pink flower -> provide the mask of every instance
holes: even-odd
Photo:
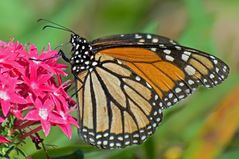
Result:
[[[14,103],[18,104],[22,104],[26,103],[24,99],[18,94],[17,94],[16,90],[17,90],[16,88],[18,80],[14,77],[15,78],[10,77],[7,73],[3,73],[0,77],[0,102],[2,109],[2,111],[5,117],[7,115],[10,109],[12,104]]]
[[[0,123],[4,122],[4,120],[1,116],[0,119]]]
[[[34,103],[35,108],[29,111],[27,115],[23,118],[27,120],[40,121],[44,132],[46,136],[48,135],[50,130],[51,124],[55,124],[56,123],[60,124],[63,122],[62,118],[61,118],[54,113],[54,106],[55,108],[53,101],[49,100],[51,99],[46,99],[44,103],[38,98],[37,98]]]
[[[72,136],[72,130],[70,126],[72,124],[76,126],[78,128],[79,128],[78,124],[74,118],[67,113],[62,111],[59,112],[63,120],[64,121],[60,124],[59,125],[59,126],[64,133],[68,138],[71,138]]]
[[[75,118],[70,113],[76,104],[66,92],[71,84],[71,81],[62,82],[62,75],[66,76],[67,75],[64,71],[66,67],[65,65],[57,63],[58,58],[58,52],[50,49],[50,45],[49,44],[48,49],[40,51],[32,44],[30,45],[28,49],[23,47],[23,45],[17,42],[6,42],[0,41],[0,142],[11,142],[8,138],[12,140],[14,138],[23,139],[36,133],[42,129],[46,137],[48,135],[52,126],[56,126],[60,128],[67,137],[71,138],[72,132],[72,125],[79,127]],[[11,122],[3,124],[4,121]],[[11,127],[4,128],[9,125]],[[5,135],[7,134],[11,137]]]
[[[5,137],[4,136],[0,136],[0,143],[7,143],[11,141],[9,140]]]
[[[50,79],[51,77],[52,79],[52,75],[48,74],[39,74],[37,73],[37,69],[31,69],[28,76],[23,75],[22,77],[24,82],[36,96],[43,96],[45,95],[45,91],[50,91],[50,87],[49,86],[47,83]]]
[[[30,51],[28,52],[24,50],[21,51],[22,54],[24,59],[29,62],[30,66],[30,71],[33,69],[42,68],[41,71],[48,71],[53,74],[58,75],[67,75],[66,72],[62,71],[67,67],[65,65],[57,63],[55,62],[59,59],[57,58],[51,58],[57,56],[58,52],[55,51],[50,49],[50,45],[49,44],[48,49],[46,52],[44,49],[40,55],[38,55],[38,51],[36,47],[34,45],[30,45]],[[35,60],[28,60],[30,59],[37,59]],[[40,60],[44,60],[44,61],[38,61]],[[47,60],[44,59],[49,59]]]

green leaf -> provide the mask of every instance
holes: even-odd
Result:
[[[226,152],[217,158],[218,159],[238,159],[239,154],[239,150],[231,150],[227,152]]]
[[[74,153],[67,155],[60,156],[56,157],[51,158],[53,159],[83,159],[84,157],[83,152],[79,150],[76,150]]]
[[[51,157],[49,158],[58,159],[63,158],[70,159],[75,157],[76,158],[82,159],[84,155],[83,154],[88,152],[95,151],[97,150],[91,146],[86,145],[82,145],[78,144],[80,145],[73,145],[61,148],[56,148],[47,150],[47,154]],[[31,155],[29,155],[35,159],[42,159],[46,157],[46,152],[43,150],[41,150]]]
[[[145,143],[143,147],[144,147],[145,151],[145,155],[147,157],[144,159],[156,159],[155,153],[156,155],[155,148],[155,141],[153,137],[150,137]]]

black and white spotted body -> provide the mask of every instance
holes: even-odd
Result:
[[[98,65],[98,61],[95,60],[95,55],[93,51],[92,50],[92,46],[88,43],[86,39],[79,36],[75,34],[72,34],[71,37],[70,42],[72,45],[72,52],[73,52],[72,56],[70,60],[72,73],[76,75],[85,70],[89,70],[92,71],[94,67]]]

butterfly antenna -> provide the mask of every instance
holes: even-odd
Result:
[[[48,25],[46,25],[41,29],[44,30],[48,28],[52,28],[61,30],[73,33],[74,35],[75,33],[73,31],[63,28],[56,26]]]
[[[68,42],[65,42],[55,47],[54,50],[58,50],[57,49],[69,44],[71,43],[67,41]]]
[[[54,22],[44,19],[38,19],[37,22],[39,22],[44,21],[49,23],[53,25],[47,25],[42,28],[43,30],[47,28],[53,28],[61,30],[70,32],[74,34],[77,34],[75,32],[68,28],[64,26],[58,24]]]

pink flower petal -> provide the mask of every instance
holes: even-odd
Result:
[[[38,108],[42,107],[42,103],[39,98],[37,98],[34,104],[35,104],[35,107]]]
[[[11,98],[14,101],[14,103],[17,103],[17,104],[25,104],[26,103],[26,100],[22,97],[20,95],[16,95],[16,94],[11,94]],[[13,102],[12,103],[13,103]]]
[[[11,107],[11,105],[9,101],[2,100],[1,103],[3,114],[4,116],[8,116],[7,115]]]
[[[29,120],[38,121],[42,119],[40,117],[37,110],[32,110],[29,112],[28,113],[24,118],[25,120]]]
[[[6,143],[10,142],[10,140],[3,136],[0,136],[0,143]]]
[[[69,123],[74,125],[78,128],[79,128],[79,124],[78,124],[77,120],[70,116],[68,116],[68,119]]]
[[[70,139],[71,139],[72,135],[72,130],[71,126],[67,125],[59,125],[60,128],[66,136]]]
[[[47,135],[48,137],[48,133],[49,135],[51,125],[50,122],[46,121],[43,121],[42,119],[41,123],[43,131],[46,137]]]
[[[0,118],[0,123],[4,122],[5,119],[1,117]],[[1,41],[0,40],[0,42],[1,42]]]
[[[49,121],[56,124],[61,124],[65,122],[59,115],[56,115],[56,113],[51,113],[51,115],[49,115]]]
[[[22,115],[20,110],[15,109],[11,111],[12,113],[17,119],[24,120],[24,117]]]

